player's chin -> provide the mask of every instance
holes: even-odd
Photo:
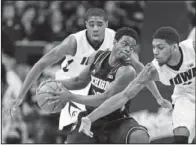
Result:
[[[158,62],[160,66],[164,65],[165,63],[165,62],[159,59],[157,59]]]
[[[122,53],[121,52],[120,59],[124,61],[128,59],[128,56]]]
[[[92,37],[94,41],[100,41],[100,37],[98,36],[94,36]]]

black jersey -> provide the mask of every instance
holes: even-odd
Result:
[[[115,80],[115,76],[118,69],[123,66],[131,65],[130,61],[124,61],[117,64],[116,66],[112,67],[108,64],[109,60],[109,57],[111,53],[111,51],[98,51],[98,52],[95,57],[93,64],[92,64],[90,69],[91,73],[91,84],[89,92],[89,95],[93,95],[99,93],[103,93],[107,88],[110,83]],[[127,109],[129,108],[123,107],[125,109],[119,109],[112,113],[102,118],[103,119],[109,121],[120,118],[124,117],[122,116],[127,116],[128,114]],[[86,106],[86,108],[89,113],[93,111],[96,108],[92,107]]]

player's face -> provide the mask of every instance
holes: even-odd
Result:
[[[153,52],[154,56],[157,60],[159,63],[160,64],[162,65],[166,63],[171,59],[172,53],[172,45],[168,44],[165,40],[161,39],[153,39],[152,45],[153,47]]]
[[[108,23],[108,22],[104,20],[104,17],[96,16],[91,16],[91,18],[90,16],[86,22],[86,26],[88,35],[92,41],[96,41],[100,42],[104,39],[105,33],[105,28],[107,27]]]
[[[116,41],[115,40],[114,46],[114,50],[116,53],[118,58],[124,60],[126,60],[129,56],[130,58],[131,54],[135,48],[136,47],[136,43],[135,39],[132,38],[132,37],[124,35],[118,42]]]

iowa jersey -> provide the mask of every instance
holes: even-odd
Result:
[[[91,70],[91,84],[89,92],[89,95],[95,95],[93,94],[103,93],[107,88],[111,82],[115,80],[115,76],[118,69],[122,66],[130,65],[132,64],[128,61],[122,62],[118,64],[114,67],[111,67],[108,63],[109,57],[111,53],[111,51],[100,51],[96,54],[94,62],[91,67],[90,72]],[[106,116],[104,119],[109,120],[113,120],[124,115],[127,115],[125,110],[124,110],[120,109]],[[87,111],[89,111],[89,113],[95,109],[94,107],[90,107],[86,106]]]
[[[191,97],[190,98],[191,100],[195,100],[195,78],[196,74],[195,59],[195,52],[193,46],[192,40],[191,39],[187,39],[187,40],[182,41],[179,45],[181,49],[182,53],[182,63],[178,71],[171,68],[167,65],[160,66],[155,58],[152,62],[157,70],[158,72],[159,78],[162,83],[166,85],[173,85],[175,86],[173,94],[175,94],[172,96],[177,96],[185,94],[190,94]],[[177,98],[172,98],[174,102]]]
[[[87,64],[89,57],[93,53],[96,51],[88,41],[86,34],[87,36],[87,31],[86,29],[73,34],[72,34],[76,39],[77,45],[76,52],[75,56],[73,56],[67,55],[66,58],[61,65],[61,70],[56,74],[56,78],[59,79],[65,79],[79,75],[82,70],[84,69]],[[102,43],[99,47],[98,50],[105,50],[109,48],[111,50],[113,47],[113,42],[115,34],[115,31],[112,30],[108,28],[106,28],[105,31],[105,35],[104,39]]]
[[[57,80],[67,79],[70,78],[78,76],[81,72],[86,66],[90,55],[96,51],[89,42],[86,35],[87,31],[86,29],[73,34],[71,34],[75,37],[77,45],[76,52],[75,56],[67,55],[66,58],[61,65],[61,69],[58,72],[57,71],[55,76]],[[59,129],[62,129],[63,127],[72,123],[77,119],[77,115],[73,116],[68,115],[74,113],[66,108],[69,108],[71,104],[67,103],[63,110],[61,112],[59,125]],[[113,48],[113,42],[115,34],[115,31],[111,30],[113,29],[106,28],[105,31],[105,36],[103,41],[101,45],[99,46],[98,50],[102,50],[111,49]],[[89,84],[86,88],[79,90],[73,90],[70,92],[83,95],[87,95],[89,90],[89,86],[91,86]],[[82,104],[76,103],[74,102],[81,110],[76,109],[78,108],[74,108],[73,110],[77,110],[77,112],[77,113],[82,110],[86,110],[85,109],[85,106]]]

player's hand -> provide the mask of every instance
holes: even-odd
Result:
[[[130,62],[138,62],[139,60],[139,58],[137,54],[133,52],[132,54],[131,52],[131,56],[128,58],[132,61]]]
[[[91,122],[88,117],[82,117],[81,119],[81,123],[79,128],[79,132],[82,132],[88,136],[92,138],[93,136],[93,132],[90,131],[91,127]]]
[[[163,98],[159,98],[161,99],[157,99],[157,103],[161,106],[165,108],[167,108],[171,110],[172,109],[172,105],[171,102]]]
[[[19,107],[22,102],[22,99],[17,99],[15,100],[11,100],[12,102],[10,106],[9,107],[2,110],[4,115],[6,115],[3,117],[6,117],[17,118],[19,111],[20,113],[20,108]]]
[[[45,99],[49,101],[49,104],[60,102],[65,102],[66,104],[69,100],[70,101],[72,95],[73,95],[70,91],[63,89],[63,90],[59,92],[53,91],[49,91],[45,92],[48,93],[52,95],[52,97],[48,97]],[[53,97],[54,96],[56,97]]]

